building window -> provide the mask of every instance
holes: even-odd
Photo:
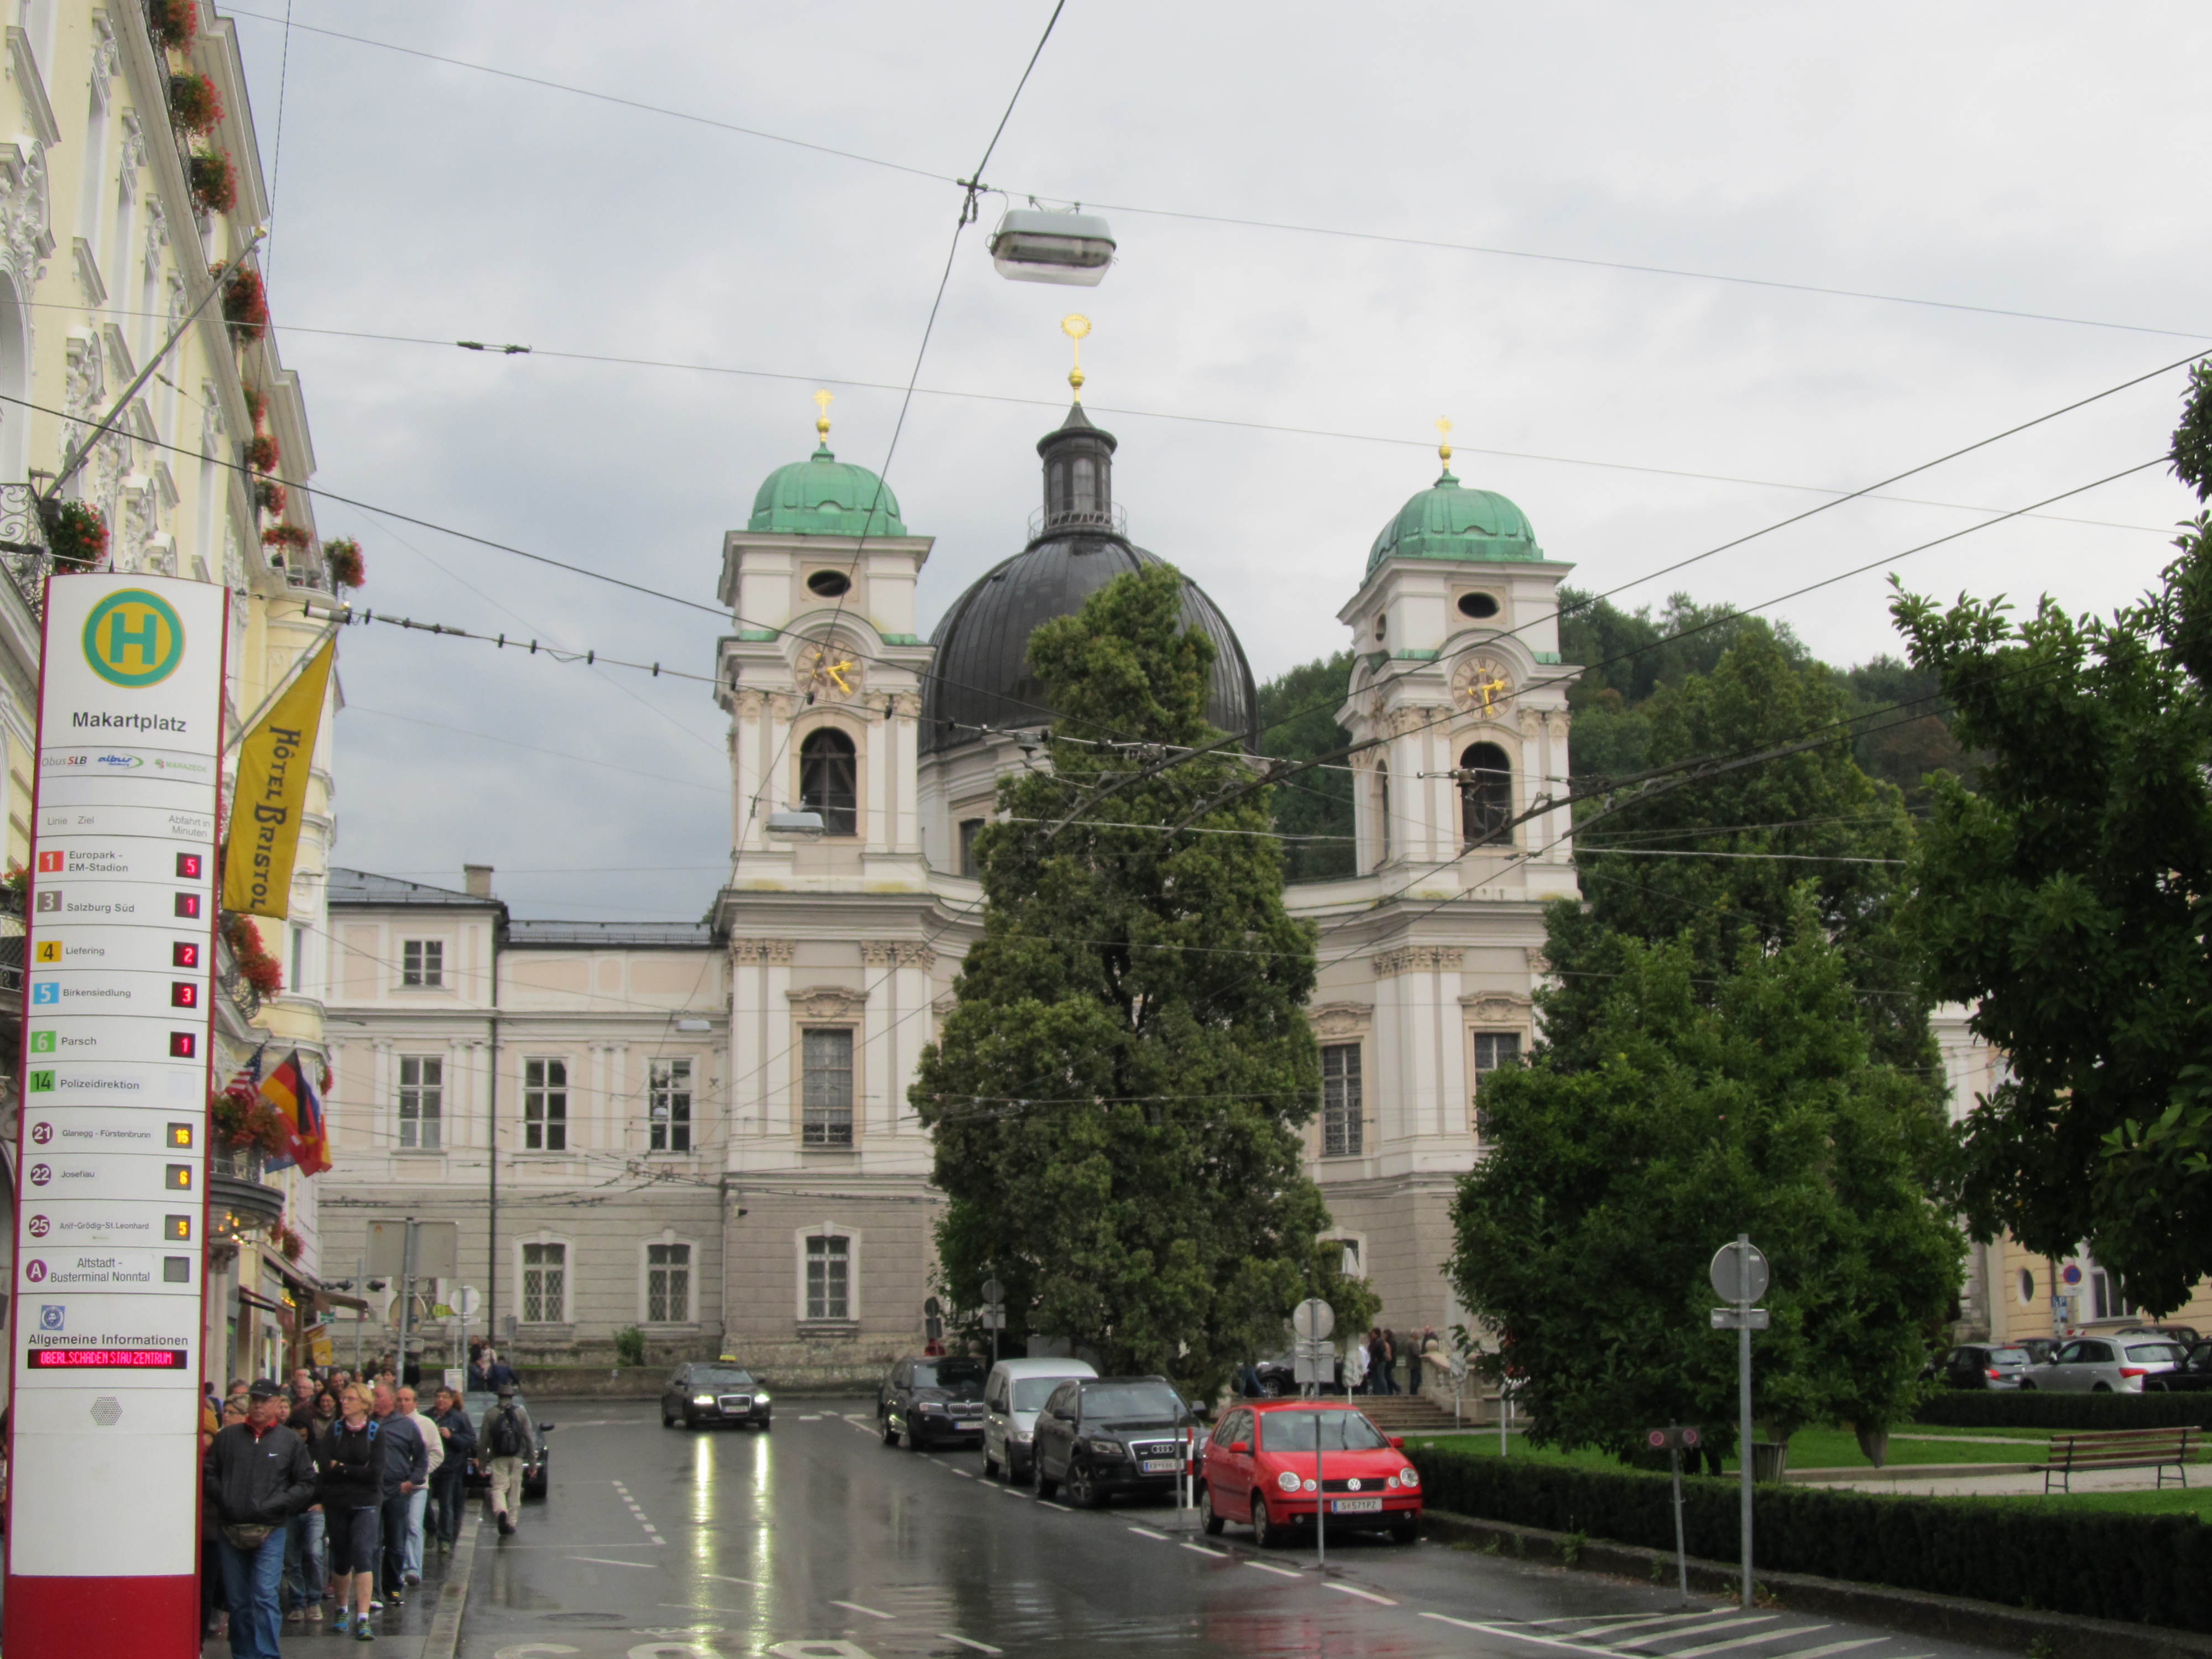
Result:
[[[294,995],[307,995],[305,967],[307,943],[307,928],[294,924],[290,928],[290,967],[289,988]]]
[[[440,988],[443,987],[443,942],[439,940],[409,940],[403,943],[402,984],[404,988]]]
[[[854,1144],[853,1102],[853,1031],[848,1028],[807,1029],[803,1033],[802,1145],[808,1146],[848,1147]]]
[[[402,1150],[435,1151],[441,1147],[442,1096],[442,1059],[431,1057],[404,1056],[399,1060],[400,1082],[398,1102],[399,1128],[398,1145]]]
[[[1377,861],[1378,866],[1388,862],[1391,855],[1390,791],[1387,762],[1378,761],[1376,769],[1376,793],[1379,828],[1378,841],[1380,854]]]
[[[980,869],[975,854],[975,842],[987,820],[981,818],[972,818],[961,821],[958,826],[958,870],[963,878],[980,878]]]
[[[1359,1156],[1363,1148],[1363,1100],[1360,1044],[1355,1042],[1324,1045],[1321,1050],[1322,1077],[1322,1156],[1327,1157]]]
[[[849,1238],[842,1236],[816,1235],[805,1239],[805,1316],[810,1320],[846,1320],[849,1318]]]
[[[524,1243],[522,1246],[522,1323],[566,1323],[566,1245],[556,1243]]]
[[[2089,1278],[2094,1319],[2101,1321],[2132,1317],[2137,1310],[2125,1294],[2118,1277],[2101,1267],[2090,1271]]]
[[[649,1093],[649,1151],[688,1152],[691,1148],[692,1061],[689,1059],[656,1059],[651,1062]]]
[[[690,1291],[691,1246],[687,1243],[658,1243],[647,1246],[647,1323],[687,1323],[691,1320]]]
[[[1464,845],[1510,844],[1511,839],[1512,789],[1510,763],[1504,750],[1495,744],[1478,743],[1467,747],[1460,757]]]
[[[809,733],[800,747],[801,810],[820,813],[827,836],[851,837],[857,834],[857,770],[855,745],[843,732],[825,727]]]
[[[1501,1067],[1518,1066],[1521,1055],[1521,1036],[1517,1032],[1474,1032],[1474,1079],[1477,1101],[1476,1127],[1479,1139],[1487,1140],[1491,1133],[1491,1116],[1480,1107],[1480,1094],[1485,1077]]]
[[[555,1058],[526,1060],[524,1103],[524,1149],[530,1151],[558,1152],[566,1150],[568,1093],[565,1060]]]

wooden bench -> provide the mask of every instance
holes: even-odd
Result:
[[[2070,1474],[2102,1470],[2149,1468],[2158,1469],[2157,1486],[2162,1489],[2166,1468],[2172,1467],[2182,1486],[2186,1486],[2185,1463],[2198,1446],[2200,1430],[2193,1425],[2168,1428],[2053,1434],[2051,1460],[2039,1468],[2045,1474],[2045,1495],[2049,1494],[2054,1476],[2061,1482],[2061,1490],[2070,1492]]]

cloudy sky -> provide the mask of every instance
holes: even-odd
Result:
[[[2159,456],[2179,406],[2177,371],[1850,505],[1654,581],[1656,569],[2212,345],[2201,100],[2177,71],[2212,46],[2212,21],[2196,6],[1224,5],[1071,0],[988,169],[985,222],[963,236],[889,478],[913,530],[938,538],[922,585],[925,630],[975,576],[1018,549],[1038,492],[1032,442],[1065,406],[1063,312],[1090,313],[1088,406],[1121,436],[1116,487],[1136,540],[1177,562],[1223,605],[1263,678],[1347,642],[1335,619],[1382,521],[1435,475],[1433,421],[1451,418],[1462,477],[1510,495],[1581,585],[1659,605],[1672,589],[1747,606],[1878,560],[1876,570],[1774,608],[1824,657],[1849,663],[1891,649],[1883,574],[1928,592],[2002,592],[2105,611],[2153,584],[2188,496],[2155,468],[1924,553],[1906,550]],[[276,180],[270,289],[284,356],[303,376],[323,487],[383,508],[713,604],[720,532],[744,521],[761,477],[811,448],[814,386],[831,386],[839,455],[881,469],[970,173],[1035,44],[1050,3],[723,4],[294,0],[262,0],[239,18],[264,170]],[[723,721],[703,686],[376,628],[348,634],[338,757],[341,863],[457,884],[463,861],[491,862],[519,915],[696,918],[717,886],[729,846]],[[362,539],[375,609],[710,672],[717,617],[548,569],[420,526],[325,502],[321,526]],[[999,210],[1029,195],[1108,213],[1121,256],[1103,287],[1073,291],[1000,280],[982,245]],[[526,357],[459,351],[458,338],[532,345]]]

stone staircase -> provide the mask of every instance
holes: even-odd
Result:
[[[1417,1434],[1474,1426],[1474,1400],[1466,1401],[1461,1420],[1455,1425],[1448,1397],[1442,1405],[1426,1395],[1398,1395],[1358,1396],[1358,1406],[1387,1434]]]

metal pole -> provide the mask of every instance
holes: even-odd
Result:
[[[1323,1456],[1323,1446],[1325,1437],[1325,1415],[1317,1412],[1315,1415],[1316,1421],[1316,1571],[1325,1575],[1325,1518],[1328,1504]]]
[[[407,1346],[411,1323],[411,1301],[415,1265],[416,1258],[416,1243],[417,1224],[415,1218],[406,1217],[403,1255],[398,1348],[395,1366],[395,1388],[406,1383]]]
[[[366,1310],[365,1306],[355,1310],[355,1323],[356,1327],[354,1380],[357,1384],[361,1380],[362,1360],[362,1339]],[[359,1269],[355,1283],[365,1303],[368,1291],[365,1253],[359,1257]]]
[[[1686,1559],[1683,1504],[1682,1474],[1680,1449],[1677,1446],[1670,1448],[1670,1462],[1672,1474],[1675,1530],[1677,1540],[1678,1571],[1682,1607],[1689,1606],[1686,1577]]]
[[[1748,1610],[1753,1604],[1753,1480],[1751,1328],[1751,1248],[1747,1233],[1740,1233],[1737,1243],[1740,1410],[1739,1408],[1741,1567],[1741,1607]]]

